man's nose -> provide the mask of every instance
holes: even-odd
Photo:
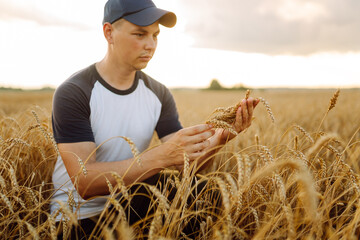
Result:
[[[145,47],[147,49],[155,49],[157,45],[157,40],[152,37],[149,37],[147,40]]]

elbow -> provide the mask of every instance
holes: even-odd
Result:
[[[94,197],[89,193],[90,192],[85,190],[79,189],[77,189],[78,193],[82,199],[87,200],[88,200],[92,197]]]
[[[75,186],[76,189],[81,198],[85,200],[89,200],[92,196],[93,197],[91,193],[90,192],[90,188],[88,188],[86,183],[79,181]]]

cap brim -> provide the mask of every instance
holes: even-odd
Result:
[[[123,18],[132,23],[139,26],[148,26],[156,22],[157,20],[162,25],[170,28],[174,26],[175,26],[177,19],[175,14],[171,12],[161,9],[154,7],[150,7],[139,12],[123,17]]]

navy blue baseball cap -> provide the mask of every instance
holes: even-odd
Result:
[[[171,27],[175,26],[177,20],[176,15],[172,12],[157,8],[154,3],[150,0],[108,0],[105,5],[104,10],[104,15],[103,24],[106,22],[113,23],[118,20],[122,18],[136,25],[141,26],[146,26],[150,25],[159,20],[159,23],[167,27]]]

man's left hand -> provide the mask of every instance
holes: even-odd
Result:
[[[260,101],[259,99],[255,99],[251,97],[250,97],[246,100],[247,99],[242,99],[240,107],[237,109],[235,123],[234,121],[233,127],[235,131],[239,133],[248,128],[251,124],[253,116],[253,111]],[[228,131],[223,129],[221,136],[221,140],[224,141],[229,140],[235,137],[236,136],[232,134]]]

